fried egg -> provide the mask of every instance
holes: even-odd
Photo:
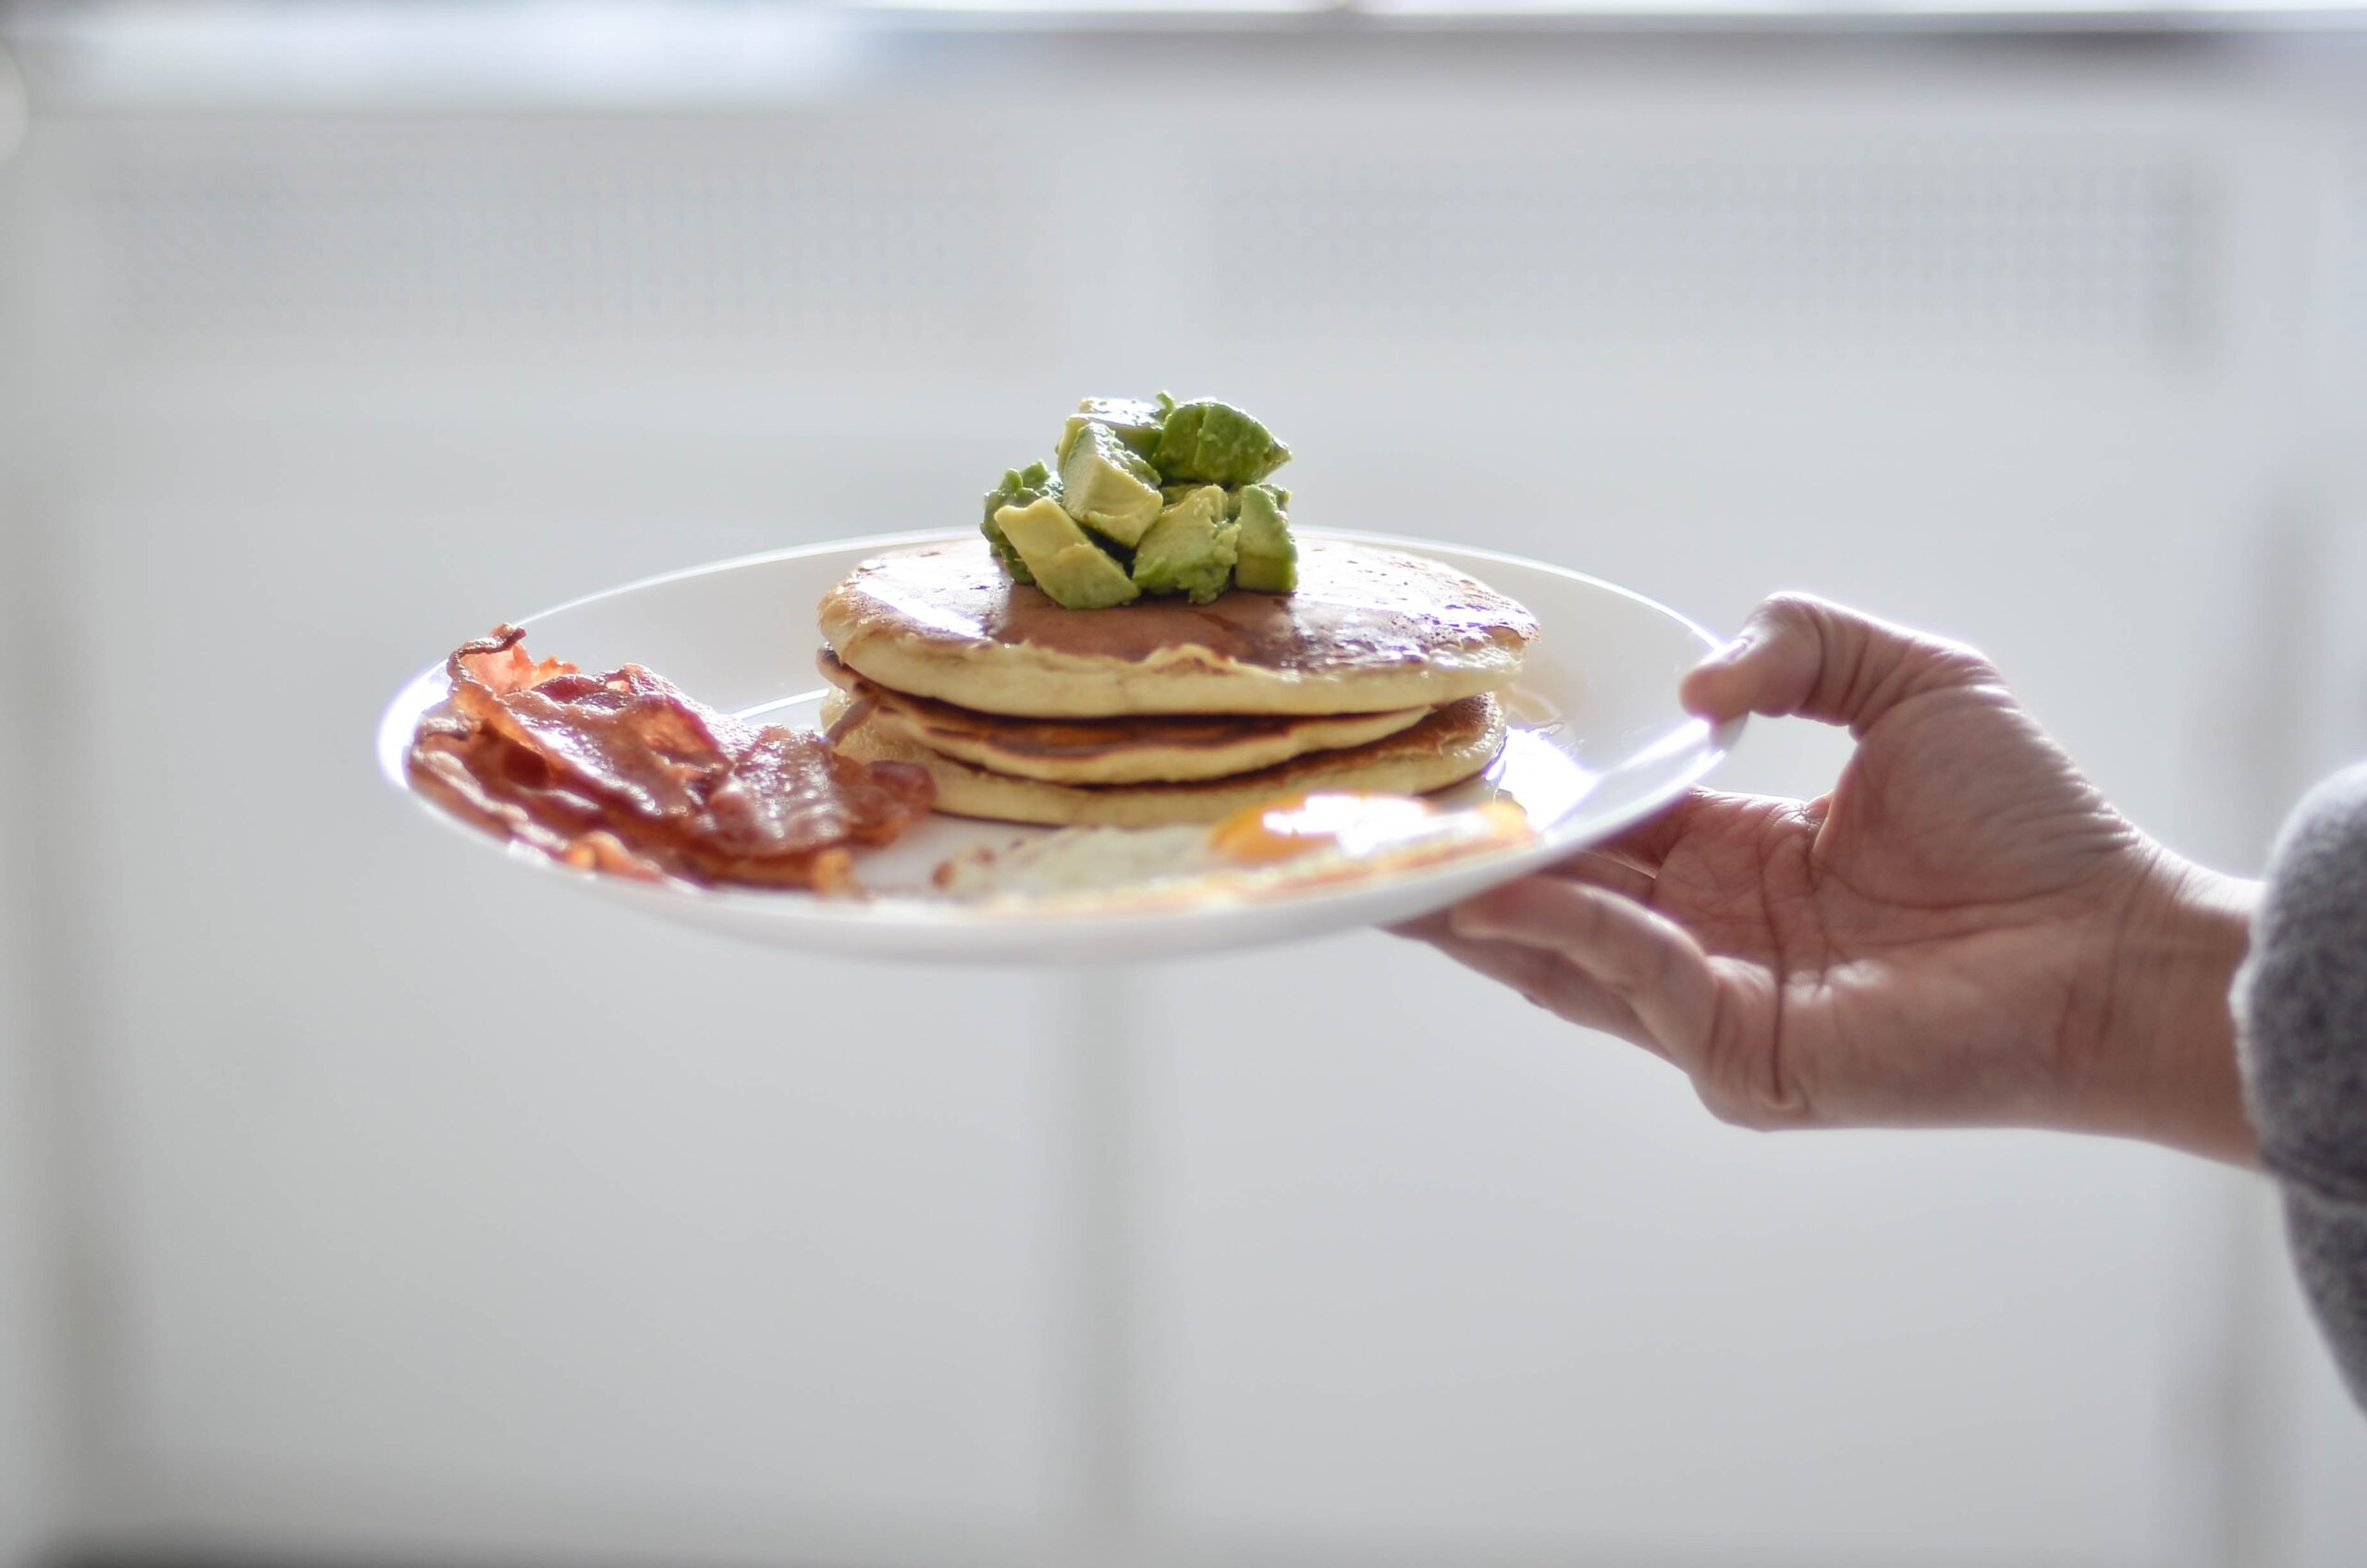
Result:
[[[1416,795],[1317,790],[1263,802],[1207,827],[1068,828],[1007,845],[979,845],[939,864],[933,881],[945,896],[966,900],[1130,912],[1275,896],[1426,865],[1523,843],[1535,836],[1523,811],[1507,800],[1449,810]]]

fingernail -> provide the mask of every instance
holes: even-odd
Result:
[[[1712,652],[1700,661],[1699,668],[1708,668],[1730,664],[1739,659],[1748,647],[1749,640],[1747,635],[1738,635]]]
[[[1735,665],[1741,643],[1737,642],[1717,651],[1680,680],[1676,692],[1680,707],[1694,717],[1718,720],[1735,717],[1735,695],[1719,689],[1731,683],[1723,679]]]

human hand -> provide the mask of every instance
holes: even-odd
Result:
[[[1662,815],[1557,866],[1403,928],[1570,1021],[1644,1045],[1685,1071],[1711,1111],[1741,1125],[2026,1125],[2125,1133],[2234,1160],[2250,1159],[2253,1142],[2238,1085],[2227,991],[2244,950],[2250,888],[2192,867],[2144,837],[2101,797],[1977,654],[1802,595],[1765,602],[1735,640],[1686,677],[1679,694],[1688,710],[1714,720],[1797,715],[1849,728],[1858,744],[1831,793],[1809,802],[1696,791]]]

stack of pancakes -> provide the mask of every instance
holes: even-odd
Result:
[[[837,747],[858,760],[917,762],[936,778],[938,809],[964,815],[1036,824],[1145,827],[1214,821],[1266,800],[1315,789],[1426,793],[1482,771],[1502,747],[1506,725],[1496,693],[1518,672],[1537,624],[1525,608],[1464,574],[1418,557],[1330,539],[1302,541],[1297,590],[1282,595],[1235,590],[1205,606],[1152,599],[1111,609],[1071,610],[1006,576],[981,538],[902,550],[866,560],[823,598],[824,669],[836,687],[823,711]]]

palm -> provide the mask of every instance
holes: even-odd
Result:
[[[2083,1042],[2091,1018],[2068,931],[2103,930],[2141,867],[2143,845],[1997,687],[1974,683],[1907,698],[1870,727],[1831,795],[1814,803],[1699,794],[1639,838],[1658,851],[1656,872],[1640,900],[1690,933],[1710,956],[1717,999],[1702,1067],[1735,1098],[1853,1121],[1910,1116],[1933,1083],[1981,1073],[1996,1100],[1986,1114],[2041,1098]]]
[[[1796,714],[1852,727],[1860,742],[1830,796],[1808,802],[1699,793],[1615,842],[1414,928],[1458,958],[1575,1022],[1633,1038],[1682,1066],[1714,1110],[1749,1123],[2039,1120],[2090,1072],[2111,1017],[2112,943],[2165,858],[2109,808],[2029,718],[1979,656],[1808,599],[1780,598],[1764,606],[1741,640],[1686,679],[1686,700],[1710,717]]]

